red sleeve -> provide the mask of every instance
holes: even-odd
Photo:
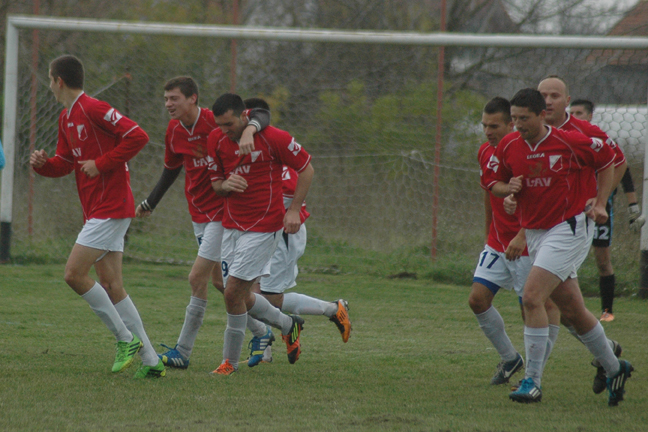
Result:
[[[173,170],[178,168],[183,165],[184,159],[183,154],[175,153],[172,148],[170,137],[172,133],[172,127],[170,123],[165,136],[165,148],[164,167]]]
[[[208,160],[208,166],[210,178],[210,181],[213,182],[220,180],[225,180],[224,170],[219,156],[216,151],[219,139],[221,134],[219,129],[215,129],[209,134],[207,142]]]
[[[590,137],[595,138],[599,138],[609,146],[613,149],[615,155],[614,162],[615,166],[619,166],[626,162],[626,158],[621,149],[614,140],[613,140],[602,130],[597,126],[591,123],[587,123],[589,126],[588,133],[584,134]]]
[[[62,122],[61,118],[65,112],[64,110],[59,117],[59,126],[57,148],[55,156],[48,159],[44,165],[40,168],[34,168],[34,171],[39,174],[46,177],[60,177],[70,174],[74,169],[74,157],[69,147],[66,136],[62,128]]]
[[[513,176],[513,174],[509,167],[504,163],[506,155],[505,150],[508,144],[501,142],[496,149],[495,152],[491,157],[486,166],[484,174],[484,185],[490,190],[497,181],[508,182]]]
[[[311,157],[293,137],[287,132],[275,129],[277,133],[272,141],[282,163],[282,164],[294,169],[297,173],[301,173],[308,165],[311,161]]]
[[[95,125],[109,134],[118,138],[119,142],[114,148],[95,160],[95,164],[100,172],[106,172],[118,168],[131,159],[148,143],[149,139],[148,135],[132,120],[122,115],[108,104],[104,102],[100,102],[92,105],[87,111],[89,118]]]

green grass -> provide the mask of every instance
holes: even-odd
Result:
[[[629,296],[615,300],[616,321],[604,324],[609,336],[619,340],[636,370],[628,383],[626,401],[616,408],[608,408],[606,395],[594,395],[590,388],[595,369],[589,365],[591,355],[563,329],[543,377],[543,403],[523,406],[508,401],[508,386],[492,387],[488,383],[498,360],[467,306],[468,286],[441,284],[428,280],[393,279],[357,274],[300,274],[297,291],[327,299],[348,298],[354,328],[348,344],[343,344],[335,326],[322,317],[306,317],[302,356],[296,365],[288,364],[282,344],[275,345],[273,364],[243,369],[228,378],[208,375],[220,363],[225,317],[222,296],[212,289],[210,303],[188,370],[169,370],[165,378],[157,380],[132,380],[136,367],[116,376],[110,373],[114,352],[114,339],[88,307],[62,280],[63,265],[0,265],[0,363],[0,431],[46,430],[79,431],[103,430],[116,431],[174,430],[219,431],[490,431],[644,431],[648,429],[648,346],[645,334],[648,323],[645,302]],[[180,330],[188,298],[187,267],[127,263],[124,277],[128,290],[139,309],[152,342],[173,344]],[[510,292],[504,292],[495,299],[514,344],[522,351],[522,329],[517,301]],[[598,311],[598,299],[586,299],[589,309]]]

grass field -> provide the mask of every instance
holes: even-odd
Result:
[[[188,370],[169,370],[166,377],[158,380],[133,380],[134,367],[119,375],[110,374],[114,353],[114,338],[78,296],[62,282],[63,265],[0,265],[0,364],[0,431],[80,430],[135,431],[161,430],[202,431],[370,431],[382,430],[425,431],[648,431],[648,346],[647,342],[648,305],[635,297],[622,297],[615,302],[616,321],[604,325],[609,336],[622,342],[625,355],[637,369],[626,386],[626,401],[616,408],[607,407],[607,395],[594,395],[590,388],[595,369],[589,365],[591,357],[563,328],[543,378],[543,402],[525,406],[508,401],[508,386],[493,387],[488,384],[499,358],[479,329],[467,305],[468,287],[434,283],[430,280],[390,279],[363,275],[306,273],[299,276],[297,291],[332,300],[341,297],[349,300],[353,331],[348,344],[343,344],[335,326],[324,318],[306,316],[302,356],[294,366],[288,364],[282,344],[275,344],[274,363],[253,368],[244,367],[228,378],[208,374],[220,363],[225,317],[222,296],[212,289],[208,310]],[[182,324],[188,298],[187,267],[126,263],[125,270],[126,287],[139,309],[152,343],[174,344]],[[518,303],[512,294],[504,291],[495,299],[514,344],[523,351]],[[586,299],[589,309],[598,311],[599,299]]]

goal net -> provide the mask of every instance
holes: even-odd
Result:
[[[284,29],[256,31],[264,37],[238,37],[234,64],[231,35],[172,30],[178,26],[150,23],[149,27],[169,30],[148,34],[121,26],[118,32],[78,30],[78,26],[40,26],[36,40],[32,27],[19,27],[16,121],[11,248],[14,259],[40,261],[65,260],[83,222],[73,177],[50,179],[31,175],[28,162],[31,149],[44,149],[51,155],[55,154],[58,116],[61,109],[48,88],[48,61],[68,52],[82,59],[86,67],[86,93],[106,101],[142,126],[152,140],[130,163],[132,185],[136,203],[148,197],[163,168],[164,135],[169,118],[163,104],[163,84],[171,77],[190,74],[200,85],[199,105],[209,108],[217,96],[231,89],[233,63],[236,92],[244,97],[263,97],[271,104],[272,124],[290,132],[313,156],[315,179],[306,202],[313,216],[308,220],[309,244],[304,262],[313,269],[366,269],[378,273],[444,268],[457,281],[469,281],[484,240],[483,190],[479,187],[479,170],[476,160],[477,149],[485,140],[480,126],[482,106],[493,96],[511,97],[519,88],[535,87],[544,75],[559,74],[569,85],[571,97],[589,99],[599,106],[593,121],[615,138],[625,152],[641,202],[645,132],[648,51],[644,49],[604,49],[584,43],[592,38],[553,38],[562,42],[549,48],[542,38],[528,38],[528,46],[488,44],[461,46],[466,39],[446,37],[440,163],[435,162],[439,46],[412,38],[412,44],[404,41],[412,34],[397,34],[381,43],[330,36],[330,40],[284,36]],[[186,264],[195,258],[196,246],[180,176],[149,219],[132,221],[125,255],[134,259]],[[632,262],[632,280],[638,280],[639,237],[628,230],[626,198],[619,193],[615,203],[613,262]],[[437,245],[436,261],[430,259],[431,244]]]

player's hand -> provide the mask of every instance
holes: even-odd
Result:
[[[507,214],[512,215],[515,213],[517,206],[517,201],[514,195],[512,194],[511,194],[504,199],[503,203],[504,209]]]
[[[78,161],[78,163],[82,165],[81,169],[81,172],[85,173],[88,177],[93,178],[99,175],[100,173],[96,166],[95,161],[93,160],[87,160],[83,161]]]
[[[522,188],[522,180],[523,176],[521,174],[520,176],[511,178],[509,181],[508,186],[508,194],[514,194],[520,192]]]
[[[239,155],[245,155],[251,153],[254,149],[254,133],[257,129],[253,126],[247,126],[244,130],[239,141]]]
[[[228,179],[222,182],[221,188],[227,192],[236,192],[241,193],[245,191],[248,185],[246,179],[241,176],[236,174],[232,174]]]
[[[288,234],[294,234],[298,232],[300,228],[301,224],[301,220],[299,212],[294,210],[288,209],[285,214],[284,219],[284,231]]]
[[[41,168],[46,162],[48,158],[48,156],[45,150],[38,150],[33,152],[30,156],[30,166],[33,168]]]
[[[629,223],[629,227],[635,232],[640,232],[642,227],[646,221],[646,217],[640,213],[641,211],[637,203],[633,203],[629,205],[628,211]]]
[[[608,219],[608,215],[606,210],[605,205],[601,205],[597,202],[592,206],[590,210],[587,210],[590,204],[587,205],[585,211],[587,217],[591,218],[596,223],[600,225],[604,224]],[[588,199],[588,203],[590,202]]]
[[[512,261],[516,260],[520,257],[524,250],[526,246],[526,240],[525,235],[521,235],[518,233],[511,241],[508,246],[505,252],[506,259]]]
[[[135,213],[136,217],[140,218],[144,218],[150,216],[152,212],[144,210],[141,204],[136,208]]]

